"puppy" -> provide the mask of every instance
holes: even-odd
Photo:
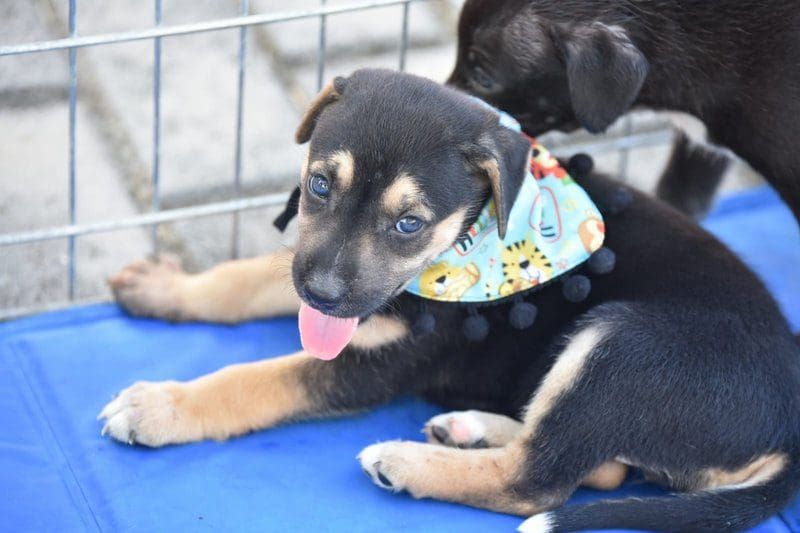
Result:
[[[765,2],[726,0],[714,2],[679,0],[669,3],[653,1],[617,2],[587,0],[467,0],[460,17],[457,61],[449,82],[476,95],[515,116],[532,136],[551,129],[569,130],[582,126],[591,132],[601,132],[634,104],[689,113],[705,122],[711,140],[733,150],[771,183],[800,219],[800,152],[796,148],[796,139],[800,138],[800,69],[796,60],[800,53],[800,5],[772,0]],[[721,173],[712,172],[710,182],[700,188],[712,191]],[[708,165],[712,171],[723,162],[718,156]],[[663,191],[666,199],[673,199],[675,191]]]
[[[233,321],[300,310],[301,333],[308,352],[232,366],[188,382],[139,382],[124,390],[101,411],[105,433],[118,440],[154,447],[209,438],[224,439],[291,420],[348,413],[380,404],[400,394],[415,393],[459,411],[434,417],[425,427],[428,443],[394,441],[371,445],[360,453],[360,463],[378,487],[531,517],[523,531],[563,531],[599,527],[701,531],[739,530],[751,527],[785,506],[800,482],[800,352],[776,306],[761,283],[718,241],[675,211],[631,190],[631,206],[605,215],[607,243],[619,257],[614,271],[594,278],[590,296],[581,303],[567,303],[554,282],[524,297],[538,306],[539,316],[531,328],[520,331],[509,326],[507,303],[481,309],[492,333],[484,340],[470,343],[462,332],[465,311],[459,303],[426,302],[437,326],[431,333],[412,331],[422,300],[403,289],[438,256],[458,242],[491,194],[496,208],[499,234],[504,236],[508,213],[532,160],[529,139],[499,124],[497,113],[463,93],[414,76],[379,70],[362,70],[328,84],[305,115],[295,137],[311,144],[301,172],[298,249],[263,258],[230,262],[198,275],[186,275],[173,264],[140,262],[111,279],[118,300],[133,313],[187,320]],[[629,466],[642,470],[650,479],[687,494],[559,507],[580,484],[609,489],[621,484]],[[619,185],[597,174],[578,181],[601,208],[619,193]],[[290,260],[293,291],[285,287]]]

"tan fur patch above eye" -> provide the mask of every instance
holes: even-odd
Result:
[[[325,160],[316,160],[307,165],[307,173],[324,173],[326,170],[327,164]]]
[[[306,155],[306,160],[303,166],[303,177],[316,173],[326,175],[334,171],[335,177],[334,183],[343,191],[348,189],[352,184],[354,178],[355,162],[352,153],[348,150],[340,150],[333,153],[324,160],[319,159],[309,163],[310,154]]]
[[[335,152],[329,157],[329,161],[336,167],[336,176],[335,183],[342,191],[349,189],[352,184],[354,179],[355,163],[352,153],[348,150],[340,150]]]
[[[423,193],[414,179],[408,173],[401,173],[396,178],[386,189],[383,193],[382,198],[382,206],[387,213],[394,216],[399,214],[405,209],[412,205],[422,208]]]
[[[361,349],[368,350],[378,348],[398,341],[407,336],[409,332],[407,324],[402,320],[396,317],[381,315],[374,315],[359,325],[350,343],[351,346]]]
[[[735,487],[740,488],[764,484],[783,471],[788,462],[786,454],[780,453],[773,453],[760,456],[748,464],[737,470],[727,470],[716,468],[707,469],[703,474],[704,481],[700,488],[709,489],[728,488]]]

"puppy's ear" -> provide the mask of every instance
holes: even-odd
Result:
[[[316,125],[317,120],[325,107],[341,98],[347,84],[347,80],[342,77],[336,77],[325,85],[320,92],[314,99],[305,113],[295,133],[295,139],[298,144],[303,144],[309,140]]]
[[[571,101],[575,115],[583,127],[593,133],[602,132],[622,114],[628,110],[638,94],[649,70],[648,61],[637,47],[632,43],[624,30],[598,23],[585,26],[554,29],[554,39],[564,57]]]
[[[531,144],[520,134],[498,125],[491,132],[483,134],[477,143],[464,144],[461,148],[469,164],[476,174],[488,180],[496,208],[499,237],[504,238],[507,230],[509,214],[527,174],[530,163]]]

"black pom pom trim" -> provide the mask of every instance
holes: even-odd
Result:
[[[412,331],[418,335],[424,335],[432,333],[435,330],[436,320],[432,313],[426,311],[422,313],[417,317],[412,326]]]
[[[605,202],[605,213],[613,215],[617,214],[625,210],[633,201],[633,195],[631,191],[624,187],[618,187],[608,197]]]
[[[615,252],[606,247],[602,247],[594,252],[590,257],[587,264],[590,271],[595,274],[608,274],[614,269],[616,260]]]
[[[512,305],[509,314],[509,322],[513,328],[521,330],[527,329],[533,325],[537,316],[538,310],[534,304],[525,302],[520,298],[517,302]]]
[[[579,153],[572,156],[567,163],[567,171],[575,177],[584,178],[588,176],[593,169],[594,165],[593,159],[587,154],[583,153]]]
[[[573,303],[581,302],[587,298],[591,290],[591,281],[585,275],[574,275],[565,280],[562,286],[562,293],[566,300]]]
[[[489,331],[489,321],[483,316],[478,314],[475,308],[469,308],[470,315],[465,319],[462,325],[463,332],[468,341],[473,342],[481,342],[487,338]]]

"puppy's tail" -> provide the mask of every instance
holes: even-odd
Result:
[[[795,454],[794,461],[777,476],[764,484],[746,487],[711,490],[663,497],[631,498],[616,500],[604,500],[593,503],[563,507],[533,516],[522,524],[518,530],[523,533],[554,533],[596,529],[629,529],[677,532],[706,532],[739,531],[751,528],[783,509],[800,487],[800,461]]]

